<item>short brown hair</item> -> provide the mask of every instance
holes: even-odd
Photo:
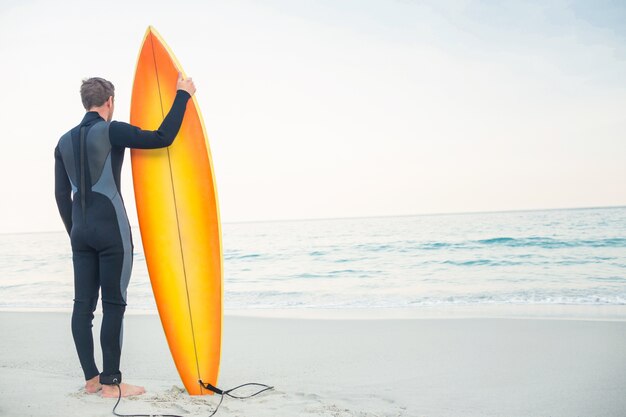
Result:
[[[93,78],[83,79],[80,91],[83,106],[86,110],[103,105],[107,101],[109,97],[114,96],[114,87],[112,83],[102,78],[96,77],[91,77]]]

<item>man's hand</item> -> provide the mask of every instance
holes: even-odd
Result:
[[[187,92],[192,96],[193,96],[196,90],[196,88],[193,82],[191,77],[185,79],[184,80],[181,72],[179,72],[178,75],[177,86],[177,90],[182,90]]]

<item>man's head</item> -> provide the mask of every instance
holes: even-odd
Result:
[[[83,105],[87,111],[97,111],[106,121],[111,121],[113,115],[114,105],[114,87],[112,83],[102,78],[96,77],[83,80],[80,91]]]

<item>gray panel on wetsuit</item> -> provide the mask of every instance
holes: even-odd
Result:
[[[58,145],[65,168],[67,174],[71,184],[72,190],[75,194],[77,192],[78,176],[75,165],[74,157],[74,153],[72,144],[71,131],[63,135],[60,140]]]
[[[99,180],[102,174],[106,160],[109,155],[111,148],[109,137],[109,123],[102,121],[93,125],[89,130],[86,137],[86,147],[88,160],[89,172],[91,180],[91,184],[96,184]]]
[[[127,215],[115,183],[111,162],[110,144],[109,151],[104,162],[98,181],[92,187],[92,191],[102,194],[109,198],[115,210],[124,252],[122,270],[120,281],[120,289],[123,300],[126,302],[127,296],[127,288],[129,283],[132,267],[132,256],[131,233]],[[109,140],[107,135],[106,140]]]

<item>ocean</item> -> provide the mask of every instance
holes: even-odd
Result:
[[[325,309],[378,309],[415,310],[437,307],[534,305],[539,306],[626,306],[626,207],[363,218],[233,223],[223,224],[225,309],[247,311]],[[72,310],[73,274],[69,240],[65,232],[0,234],[0,310]],[[156,313],[138,228],[133,228],[135,248],[133,273],[128,290],[128,311]]]

